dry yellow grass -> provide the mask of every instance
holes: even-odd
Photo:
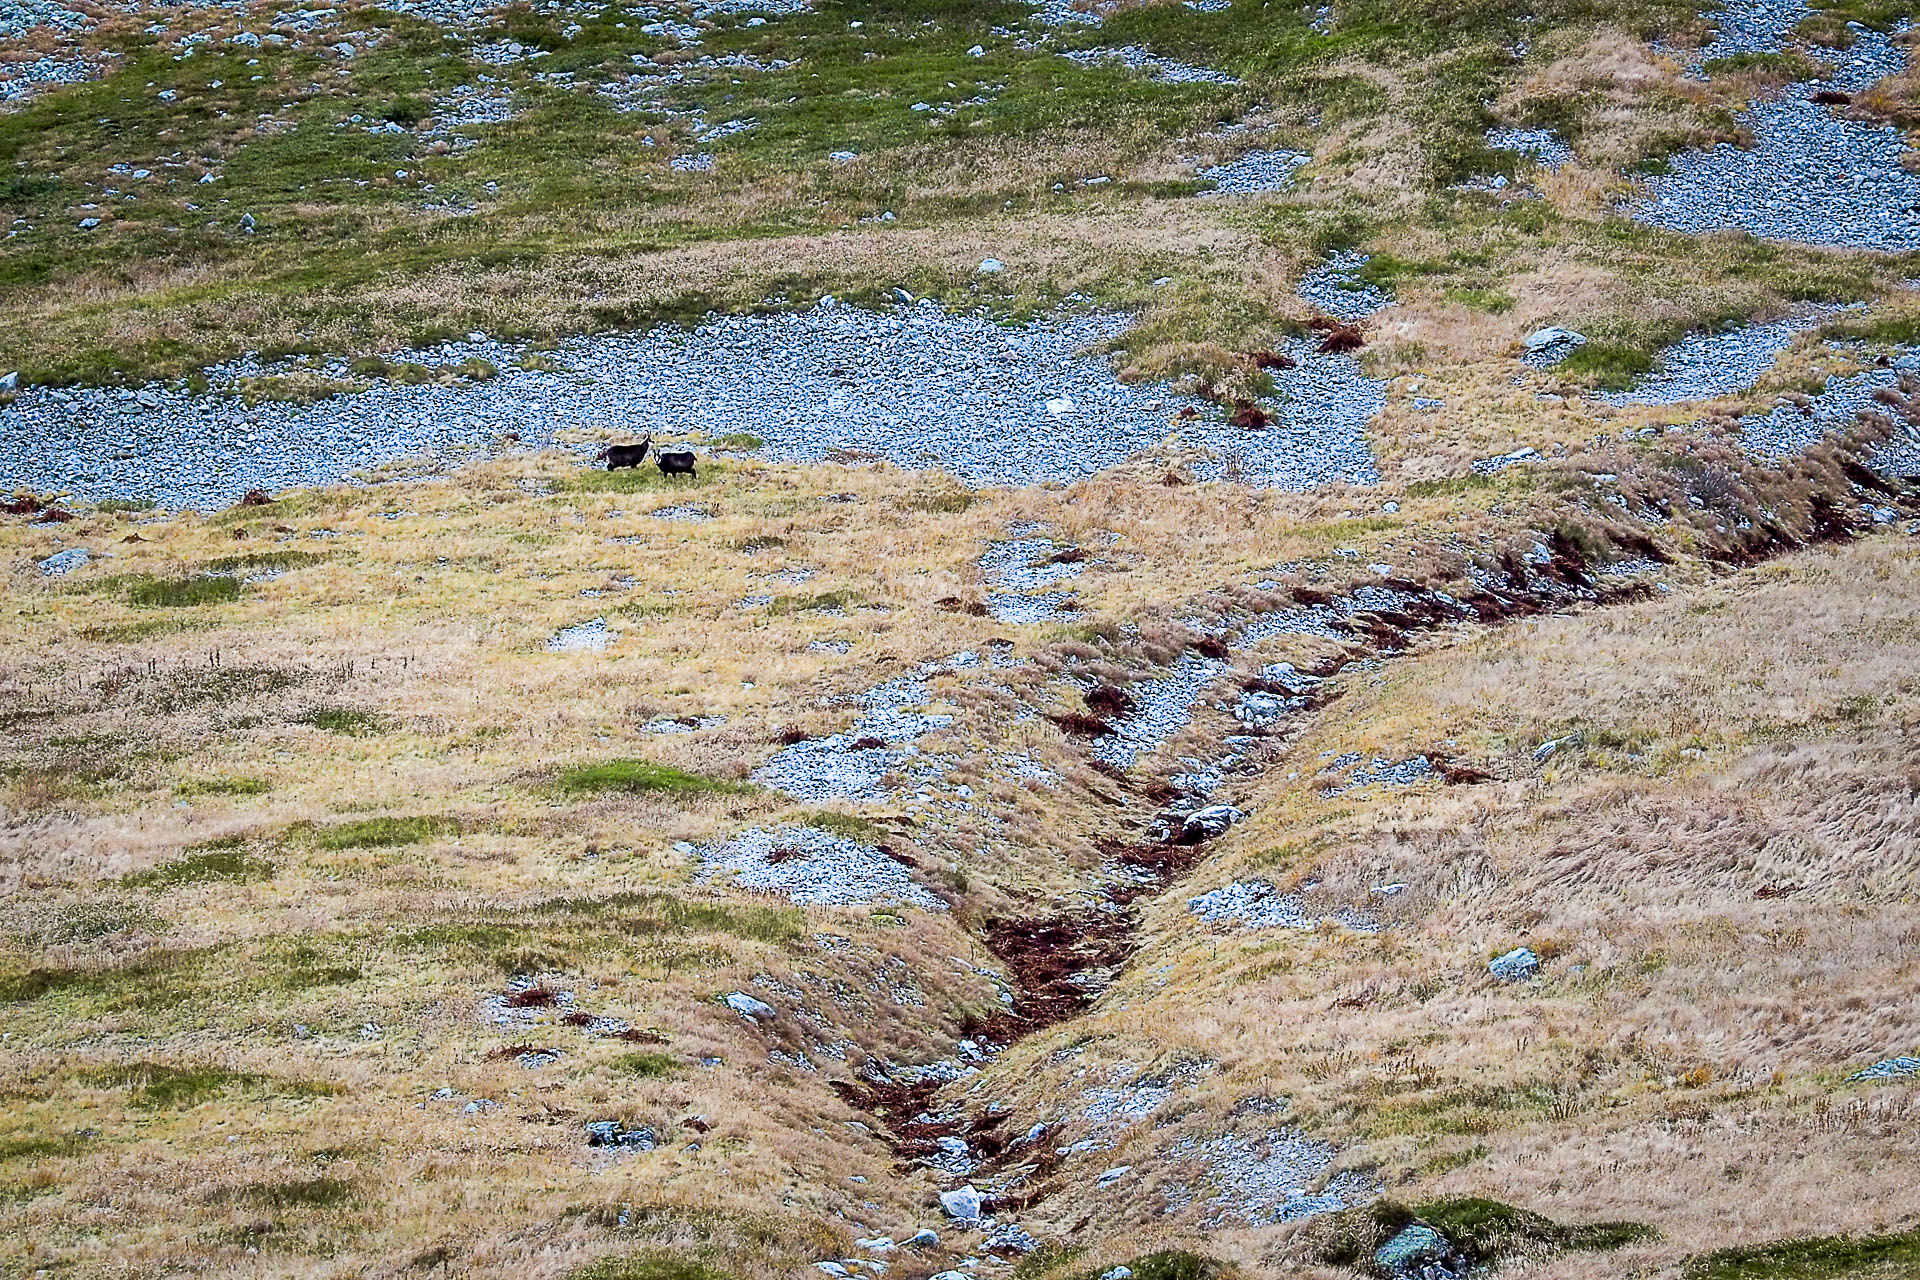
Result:
[[[73,524],[0,526],[11,583],[0,661],[8,717],[0,864],[6,867],[0,1219],[12,1268],[324,1276],[401,1273],[424,1258],[473,1275],[565,1276],[604,1255],[660,1246],[745,1278],[851,1255],[855,1237],[939,1225],[934,1176],[903,1165],[831,1086],[867,1061],[929,1062],[999,1004],[980,923],[1058,910],[1099,881],[1104,837],[1137,835],[1145,806],[1118,807],[1079,744],[1018,707],[1060,708],[1051,673],[1130,620],[1153,645],[1279,562],[1327,560],[1330,591],[1378,557],[1447,583],[1464,546],[1491,546],[1551,512],[1554,493],[1517,474],[1485,485],[1290,495],[1162,482],[1184,455],[1176,447],[1077,486],[955,496],[951,480],[879,467],[715,465],[696,487],[600,478],[555,455],[531,455],[432,479],[317,491],[204,517],[85,513]],[[1460,638],[1366,675],[1276,757],[1252,795],[1255,817],[1144,917],[1143,949],[1091,1014],[1018,1046],[954,1096],[1008,1102],[1023,1128],[1075,1094],[1067,1072],[1203,1058],[1213,1064],[1166,1117],[1204,1134],[1250,1094],[1273,1093],[1395,1192],[1474,1189],[1569,1217],[1634,1216],[1665,1233],[1628,1256],[1656,1269],[1705,1244],[1757,1186],[1835,1231],[1903,1220],[1889,1197],[1820,1198],[1849,1156],[1898,1169],[1902,1094],[1834,1088],[1873,1037],[1891,1053],[1920,1035],[1911,1008],[1882,1009],[1910,980],[1913,551],[1887,539],[1714,582],[1702,565],[1676,566],[1672,597]],[[558,769],[625,756],[736,781],[774,754],[782,731],[844,728],[841,696],[994,638],[1030,662],[983,684],[934,675],[976,813],[864,807],[954,912],[801,907],[696,882],[683,846],[814,813],[772,792],[576,796],[554,789]],[[1211,936],[1183,911],[1184,896],[1248,872],[1288,881],[1314,871],[1331,899],[1405,879],[1384,935]],[[1008,628],[940,604],[981,595],[980,550],[1022,520],[1090,549],[1078,627]],[[1089,1178],[1019,1220],[1117,1258],[1170,1238],[1269,1268],[1289,1230],[1220,1231]],[[1318,752],[1357,749],[1397,757],[1449,740],[1500,780],[1472,787],[1318,798]],[[227,556],[302,552],[228,602],[169,609],[130,603],[131,583],[187,577]],[[516,974],[665,1040],[630,1044],[563,1023],[564,1004],[493,1022]],[[1479,966],[1516,939],[1550,955],[1550,985],[1536,996],[1490,988]],[[1445,473],[1453,434],[1388,417],[1382,450]],[[582,1124],[604,1116],[655,1128],[661,1150],[611,1158],[584,1146]],[[1063,785],[1009,784],[967,751],[1026,752]],[[549,652],[556,630],[601,615],[617,634],[606,654]],[[64,580],[39,577],[32,562],[74,541],[117,553]],[[375,819],[429,820],[412,844],[330,838]],[[1143,1125],[1094,1162],[1150,1164],[1166,1132]],[[762,1028],[717,1003],[727,991],[755,991],[784,1010]],[[1590,744],[1532,769],[1534,743],[1577,726]],[[725,715],[696,735],[643,733],[656,716]],[[1257,654],[1307,663],[1335,646],[1281,639]],[[1148,772],[1225,728],[1208,712]],[[1151,675],[1139,651],[1115,650],[1086,669]],[[331,732],[316,711],[371,715],[375,732]],[[1796,1171],[1761,1154],[1790,1133],[1808,1154]],[[666,522],[647,513],[691,500],[713,519]],[[530,1070],[499,1051],[521,1045],[563,1052]],[[1771,638],[1780,615],[1801,620],[1796,647]],[[737,603],[753,593],[794,597],[773,610]]]

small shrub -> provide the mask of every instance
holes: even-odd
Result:
[[[625,1055],[616,1060],[615,1067],[623,1073],[642,1078],[657,1078],[672,1074],[678,1066],[678,1060],[671,1054],[652,1052],[637,1052]]]
[[[135,581],[129,589],[129,600],[134,605],[152,607],[189,607],[232,602],[239,598],[239,583],[234,577],[217,575],[166,579],[151,578]]]
[[[755,790],[750,785],[696,774],[638,759],[617,759],[596,764],[575,766],[561,771],[555,782],[561,790],[578,793],[606,792],[657,793],[678,796],[705,794],[743,794]]]

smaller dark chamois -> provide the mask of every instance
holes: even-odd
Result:
[[[695,476],[695,454],[691,451],[663,451],[656,451],[656,463],[663,476],[681,474]]]
[[[650,434],[639,445],[611,445],[605,448],[596,456],[596,460],[606,461],[608,471],[623,468],[639,468],[645,459],[651,444]]]

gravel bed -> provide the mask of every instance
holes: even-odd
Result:
[[[1660,352],[1658,371],[1625,392],[1600,393],[1597,398],[1613,405],[1665,405],[1712,398],[1752,387],[1765,375],[1798,334],[1812,329],[1841,308],[1833,306],[1804,307],[1783,320],[1747,326],[1720,333],[1694,333]]]
[[[610,647],[615,637],[603,618],[596,618],[564,628],[553,635],[545,644],[546,649],[555,652],[600,652]]]
[[[1190,722],[1193,709],[1211,683],[1228,668],[1226,663],[1189,651],[1173,665],[1167,676],[1139,682],[1131,691],[1136,706],[1130,714],[1114,722],[1115,733],[1095,739],[1090,752],[1097,758],[1118,767],[1130,767],[1138,756],[1157,748]]]
[[[99,75],[100,67],[81,58],[41,56],[30,62],[0,63],[0,104],[23,102],[46,87],[82,83]]]
[[[752,433],[767,442],[760,455],[785,462],[873,456],[908,468],[944,464],[972,486],[1069,481],[1115,465],[1167,437],[1172,409],[1199,404],[1156,385],[1121,385],[1105,357],[1080,353],[1125,332],[1125,317],[1084,312],[1012,328],[982,316],[952,316],[928,302],[881,313],[825,301],[804,313],[718,318],[692,331],[668,326],[640,334],[575,338],[551,355],[559,371],[515,369],[520,351],[481,337],[393,358],[445,369],[475,357],[499,367],[497,378],[461,388],[384,382],[309,405],[270,403],[250,408],[234,393],[240,380],[287,369],[243,360],[209,370],[212,392],[155,384],[143,388],[27,389],[0,410],[0,485],[97,497],[146,497],[169,506],[224,507],[248,490],[329,483],[402,458],[441,468],[482,455],[511,432],[528,447],[549,443],[556,429],[626,423],[632,433]],[[1364,378],[1348,356],[1316,356],[1303,341],[1293,348],[1301,367],[1279,373],[1281,426],[1252,433],[1202,418],[1178,428],[1186,444],[1231,454],[1248,483],[1298,489],[1332,481],[1377,482],[1364,425],[1385,403],[1384,384]],[[344,361],[324,371],[345,380]]]
[[[1210,83],[1235,86],[1240,83],[1238,78],[1221,71],[1185,63],[1153,53],[1138,45],[1129,45],[1113,48],[1065,51],[1058,55],[1088,66],[1118,62],[1133,70],[1145,71],[1152,79],[1165,83]]]
[[[1180,427],[1182,441],[1215,451],[1223,460],[1193,468],[1202,479],[1233,479],[1258,487],[1301,491],[1337,481],[1363,485],[1378,484],[1379,476],[1366,440],[1367,425],[1387,405],[1386,380],[1366,378],[1353,355],[1319,353],[1316,338],[1301,338],[1282,343],[1281,350],[1294,361],[1294,367],[1269,371],[1275,394],[1261,404],[1275,416],[1267,428],[1252,431],[1224,430],[1203,421]]]
[[[1733,227],[1762,238],[1817,245],[1893,251],[1920,249],[1920,179],[1900,164],[1907,147],[1898,130],[1845,120],[1831,107],[1811,100],[1822,88],[1855,93],[1904,67],[1906,51],[1888,35],[1856,27],[1854,47],[1844,51],[1809,50],[1833,67],[1826,79],[1790,85],[1776,100],[1752,104],[1742,118],[1755,136],[1751,149],[1727,144],[1674,157],[1669,173],[1649,180],[1645,197],[1626,206],[1632,217],[1662,228],[1696,234]],[[1790,30],[1809,10],[1797,0],[1737,0],[1725,12],[1706,15],[1718,24],[1719,36],[1691,64],[1698,74],[1706,61],[1735,54],[1778,51]]]
[[[1897,387],[1901,373],[1920,372],[1920,358],[1903,354],[1892,368],[1872,368],[1848,376],[1828,376],[1824,389],[1810,400],[1811,414],[1792,403],[1782,403],[1766,413],[1741,418],[1739,427],[1744,447],[1757,457],[1781,460],[1800,454],[1830,432],[1851,426],[1861,412],[1885,412],[1873,398],[1875,391]],[[1896,449],[1907,442],[1895,440]]]
[[[1907,1056],[1903,1055],[1883,1060],[1849,1076],[1849,1082],[1888,1080],[1920,1075],[1920,1057]]]
[[[1249,150],[1232,161],[1198,169],[1198,177],[1216,183],[1216,189],[1201,195],[1251,195],[1292,190],[1295,171],[1311,161],[1311,156],[1305,153],[1283,149]]]
[[[999,621],[1019,625],[1060,620],[1077,612],[1076,593],[1070,584],[1060,591],[1048,589],[1076,578],[1084,568],[1080,562],[1048,563],[1050,558],[1064,549],[1061,544],[1046,536],[1025,536],[991,543],[979,562],[990,589],[986,601],[991,614]]]
[[[908,774],[911,782],[930,780],[940,772],[939,761],[921,755],[914,742],[927,734],[952,724],[951,715],[924,713],[932,695],[924,681],[908,677],[886,682],[858,698],[865,711],[846,732],[787,745],[754,775],[754,780],[803,800],[816,802],[834,799],[874,802],[885,801],[890,794],[883,780],[895,770]]]
[[[1282,892],[1266,881],[1233,882],[1188,900],[1188,911],[1210,924],[1235,926],[1248,931],[1276,928],[1315,929],[1324,921],[1333,921],[1357,932],[1374,933],[1380,930],[1378,922],[1361,913],[1344,909],[1324,914],[1310,912],[1302,895]]]
[[[782,892],[795,904],[915,906],[941,912],[949,905],[913,880],[904,865],[879,849],[807,826],[789,826],[771,832],[755,828],[740,832],[723,843],[696,850],[703,865],[699,878],[750,890]]]
[[[1409,786],[1434,776],[1434,770],[1429,759],[1423,754],[1401,761],[1390,761],[1377,756],[1353,769],[1344,782],[1323,790],[1323,796],[1329,797],[1376,784],[1392,786]]]
[[[1101,26],[1104,20],[1099,14],[1080,11],[1074,8],[1070,0],[1029,0],[1035,11],[1034,18],[1044,26],[1064,26],[1074,24]]]
[[[1574,162],[1577,158],[1573,150],[1550,129],[1489,129],[1485,136],[1488,145],[1495,149],[1528,155],[1537,164],[1551,171],[1557,171]]]
[[[1331,255],[1327,261],[1306,274],[1297,288],[1298,295],[1304,300],[1329,315],[1345,320],[1359,320],[1393,304],[1392,294],[1362,280],[1358,274],[1370,259],[1370,255],[1349,251],[1340,251]]]
[[[87,14],[58,3],[54,0],[4,0],[0,5],[0,38],[10,39],[17,38],[29,31],[42,26],[66,32],[78,32],[92,25],[95,20]]]
[[[1230,1132],[1210,1139],[1184,1138],[1169,1146],[1163,1154],[1170,1160],[1198,1162],[1202,1167],[1202,1183],[1215,1194],[1203,1203],[1223,1220],[1231,1218],[1251,1223],[1300,1220],[1368,1202],[1379,1195],[1378,1183],[1352,1171],[1335,1174],[1318,1192],[1308,1189],[1326,1177],[1340,1151],[1334,1145],[1309,1138],[1299,1128],[1286,1126],[1251,1137]],[[1168,1187],[1169,1199],[1177,1208],[1192,1203],[1193,1189],[1174,1184]]]

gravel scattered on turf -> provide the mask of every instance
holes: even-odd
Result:
[[[1076,594],[1070,582],[1083,571],[1081,562],[1049,563],[1052,557],[1066,549],[1051,538],[1040,534],[1038,528],[1026,527],[1009,531],[1017,535],[1010,540],[991,542],[979,562],[989,588],[987,603],[994,618],[1005,623],[1024,624],[1059,620],[1076,612]],[[1051,589],[1066,583],[1065,589]]]
[[[807,826],[792,826],[770,831],[753,828],[737,834],[721,844],[696,850],[703,864],[700,879],[725,883],[737,888],[785,893],[792,902],[805,905],[909,905],[935,911],[947,910],[947,904],[912,879],[904,865],[879,849]]]
[[[1361,913],[1343,909],[1324,914],[1310,912],[1303,896],[1293,893],[1284,893],[1265,881],[1235,882],[1188,900],[1188,911],[1209,923],[1253,930],[1277,928],[1314,929],[1324,921],[1333,921],[1357,932],[1376,933],[1380,927],[1377,922]]]
[[[1393,304],[1392,294],[1364,281],[1359,274],[1370,259],[1370,255],[1349,251],[1336,251],[1326,262],[1307,273],[1296,290],[1302,299],[1329,315],[1345,320],[1356,320],[1373,314]]]
[[[1286,1125],[1251,1137],[1232,1132],[1208,1139],[1184,1138],[1167,1147],[1163,1155],[1170,1161],[1192,1161],[1201,1165],[1200,1187],[1213,1193],[1203,1203],[1217,1223],[1235,1219],[1250,1223],[1300,1220],[1367,1202],[1379,1195],[1379,1184],[1364,1175],[1346,1171],[1327,1177],[1340,1151],[1333,1144],[1308,1138],[1299,1128]],[[1167,1192],[1171,1206],[1179,1209],[1193,1203],[1198,1193],[1190,1184],[1168,1183]]]
[[[1527,155],[1537,164],[1551,171],[1557,171],[1575,161],[1577,157],[1571,147],[1563,141],[1550,129],[1489,129],[1485,135],[1488,145],[1495,149]]]
[[[1841,308],[1832,306],[1803,307],[1785,319],[1733,329],[1725,332],[1692,334],[1660,352],[1658,370],[1625,392],[1601,393],[1597,397],[1612,405],[1665,405],[1712,398],[1752,387],[1767,373],[1798,334],[1813,328]]]
[[[1238,78],[1221,71],[1185,63],[1153,53],[1140,46],[1129,45],[1116,48],[1101,48],[1060,52],[1061,56],[1090,67],[1118,61],[1130,69],[1147,72],[1152,79],[1165,83],[1211,83],[1235,86],[1240,83]]]
[[[1351,764],[1356,765],[1348,775],[1345,781],[1323,790],[1323,796],[1330,797],[1376,784],[1395,786],[1409,786],[1434,776],[1434,771],[1428,756],[1418,755],[1409,759],[1395,762],[1379,756],[1361,764],[1357,757],[1343,757],[1337,763],[1341,768]]]
[[[938,773],[939,764],[922,755],[913,744],[924,735],[952,724],[953,716],[925,712],[933,697],[924,680],[909,676],[885,682],[856,699],[865,709],[846,732],[787,745],[754,775],[754,780],[809,802],[830,800],[883,801],[889,794],[882,781],[889,772],[901,770],[914,782]]]
[[[550,652],[600,652],[608,648],[614,640],[614,635],[603,618],[596,618],[561,629],[556,633],[544,645]]]
[[[1164,677],[1140,681],[1131,691],[1135,704],[1132,712],[1114,722],[1115,733],[1095,739],[1090,750],[1096,758],[1121,768],[1130,767],[1137,757],[1157,748],[1190,722],[1194,706],[1199,702],[1207,686],[1227,669],[1227,663],[1191,652],[1183,654]]]
[[[1909,149],[1897,129],[1844,120],[1831,106],[1811,100],[1817,90],[1859,91],[1905,66],[1905,49],[1888,35],[1850,24],[1855,43],[1844,51],[1807,50],[1833,67],[1825,79],[1789,85],[1777,99],[1752,104],[1742,117],[1754,135],[1751,149],[1728,144],[1672,157],[1669,172],[1648,181],[1645,197],[1626,206],[1631,216],[1655,226],[1694,234],[1735,227],[1762,238],[1817,245],[1899,251],[1920,248],[1920,177],[1907,171],[1900,160]],[[1775,52],[1808,9],[1796,0],[1737,0],[1724,13],[1708,14],[1721,33],[1693,64],[1697,74],[1709,60],[1741,53]]]
[[[1201,195],[1249,195],[1287,191],[1293,188],[1295,171],[1311,161],[1311,155],[1284,149],[1250,150],[1230,162],[1198,169],[1198,177],[1216,183],[1215,189]]]
[[[475,357],[499,367],[498,377],[466,387],[385,382],[308,405],[273,403],[249,407],[236,393],[240,381],[282,368],[240,360],[209,370],[213,391],[198,395],[178,385],[73,389],[27,388],[0,410],[0,487],[152,499],[167,506],[220,507],[248,491],[327,483],[403,458],[440,469],[484,455],[511,432],[525,445],[545,445],[558,430],[628,423],[633,433],[751,433],[766,441],[760,456],[791,461],[875,457],[906,467],[947,466],[973,486],[1068,481],[1111,467],[1166,438],[1174,408],[1206,407],[1157,385],[1123,386],[1104,357],[1080,353],[1125,332],[1126,317],[1085,311],[1013,328],[979,315],[951,316],[931,303],[872,312],[826,300],[802,313],[716,319],[692,331],[666,326],[642,334],[577,338],[549,354],[556,371],[514,369],[521,351],[479,336],[393,358],[447,370]],[[1364,377],[1350,356],[1320,356],[1304,341],[1294,348],[1302,367],[1282,372],[1281,428],[1250,433],[1204,418],[1178,427],[1185,444],[1231,455],[1247,483],[1297,489],[1335,481],[1369,484],[1378,480],[1363,428],[1385,402],[1384,384]],[[344,381],[352,377],[344,360],[320,370]]]

